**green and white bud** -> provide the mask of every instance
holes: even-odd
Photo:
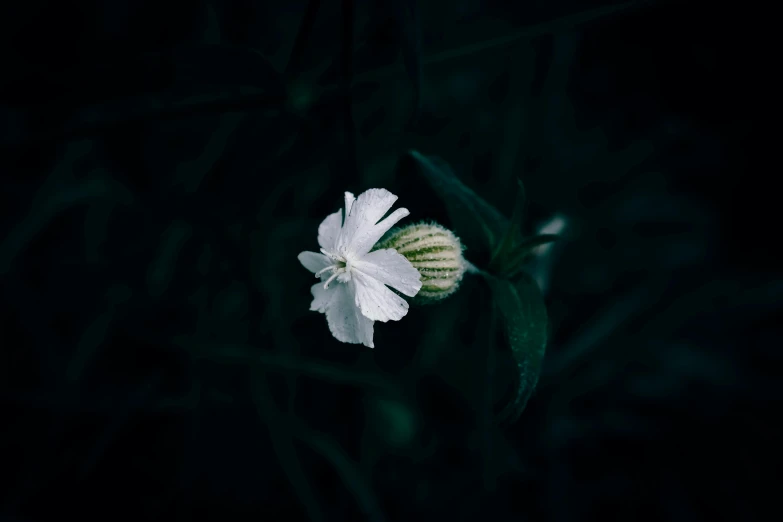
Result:
[[[394,230],[375,247],[375,249],[392,248],[405,257],[421,274],[422,287],[415,297],[415,301],[420,304],[437,302],[455,292],[458,288],[467,267],[467,263],[463,256],[463,247],[459,239],[449,230],[435,223],[421,223]]]

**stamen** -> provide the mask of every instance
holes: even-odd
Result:
[[[339,269],[333,273],[329,279],[324,283],[324,290],[328,289],[330,283],[340,275],[343,271],[343,269]]]
[[[315,273],[315,277],[318,278],[324,273],[330,271],[334,270],[338,268],[337,265],[331,265],[322,269]]]

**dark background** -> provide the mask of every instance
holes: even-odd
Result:
[[[29,521],[80,518],[155,520],[537,520],[754,520],[774,517],[768,509],[779,461],[781,278],[772,250],[778,239],[774,164],[758,165],[763,82],[756,19],[736,4],[653,1],[611,5],[584,1],[298,1],[266,3],[249,0],[54,2],[29,1],[4,4],[0,13],[0,177],[0,521]],[[463,182],[508,216],[520,177],[529,194],[527,233],[557,214],[569,223],[565,239],[529,271],[544,279],[551,337],[538,389],[519,421],[500,425],[493,418],[513,369],[505,340],[485,333],[491,304],[482,281],[468,275],[458,293],[438,305],[414,307],[400,323],[376,324],[375,349],[338,343],[330,335],[323,315],[309,311],[311,276],[295,259],[299,251],[316,249],[317,224],[342,204],[342,192],[387,187],[412,214],[404,223],[433,219],[449,227],[443,203],[420,179],[395,175],[396,160],[410,148],[445,159]],[[479,263],[481,255],[467,244],[467,258]]]

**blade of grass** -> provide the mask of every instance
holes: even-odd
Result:
[[[278,410],[271,396],[265,374],[261,371],[252,371],[251,386],[254,400],[258,412],[269,430],[273,446],[282,467],[307,513],[309,520],[320,522],[325,521],[323,513],[308,479],[302,468],[297,452],[290,435],[286,428],[285,420]]]

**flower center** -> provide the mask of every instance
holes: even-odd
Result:
[[[324,282],[324,289],[328,289],[329,286],[336,278],[338,282],[346,283],[351,280],[351,274],[352,266],[351,259],[325,250],[321,248],[321,252],[332,260],[333,264],[324,268],[316,273],[315,276],[320,277],[323,273],[332,272],[331,276]]]

